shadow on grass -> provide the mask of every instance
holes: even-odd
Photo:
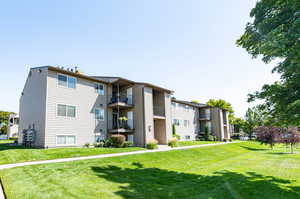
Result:
[[[37,148],[29,148],[22,146],[17,145],[9,143],[1,143],[0,146],[0,151],[8,150],[19,149],[39,149]]]
[[[255,151],[267,151],[271,149],[254,148],[245,146],[243,146],[241,145],[240,147],[241,147],[248,150]]]
[[[116,166],[98,167],[92,167],[92,169],[96,174],[98,176],[112,182],[122,184],[119,186],[120,190],[114,193],[126,199],[151,198],[163,198],[176,198],[181,199],[190,198],[205,199],[209,198],[214,199],[222,199],[226,198],[241,199],[296,199],[300,199],[300,187],[292,186],[289,184],[293,181],[258,174],[254,172],[249,172],[245,174],[237,173],[229,171],[216,172],[209,176],[184,173],[156,168],[144,168],[142,164],[138,163],[134,163],[135,168],[121,168]]]

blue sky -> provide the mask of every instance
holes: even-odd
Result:
[[[238,116],[242,116],[249,105],[246,101],[248,93],[260,89],[263,84],[273,82],[277,77],[271,74],[272,65],[266,65],[259,60],[253,60],[244,49],[236,47],[235,42],[243,32],[246,23],[250,20],[249,13],[257,0],[221,0],[215,1],[183,0],[112,0],[108,1],[90,0],[66,0],[36,1],[30,0],[16,1],[0,1],[0,89],[1,93],[0,102],[0,110],[6,110],[18,112],[20,96],[30,67],[49,65],[69,67],[77,66],[87,74],[96,75],[122,76],[133,80],[153,83],[174,90],[176,99],[192,100],[196,99],[204,103],[211,98],[217,99],[221,98],[231,102]]]

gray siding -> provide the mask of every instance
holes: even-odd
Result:
[[[180,121],[180,125],[178,127],[176,124],[176,134],[181,136],[181,140],[186,140],[186,136],[190,136],[190,140],[195,140],[197,135],[198,134],[200,130],[199,115],[199,109],[191,106],[187,106],[190,107],[188,110],[179,105],[179,103],[176,103],[176,107],[175,108],[172,104],[171,109],[172,121],[174,120],[172,119],[177,119]],[[184,120],[188,120],[190,122],[189,123],[188,127],[184,126]],[[187,105],[182,105],[185,106]]]
[[[39,147],[43,147],[45,142],[45,136],[46,106],[47,78],[47,69],[42,69],[35,68],[37,69],[31,69],[27,79],[23,90],[23,94],[20,99],[20,103],[19,114],[20,118],[19,129],[19,133],[22,133],[23,130],[28,129],[29,126],[34,127],[37,133],[36,138],[35,145]],[[22,143],[22,136],[19,136],[19,142]]]
[[[57,74],[56,72],[49,71],[47,79],[48,84],[47,109],[46,138],[45,146],[50,147],[56,147],[56,135],[76,135],[76,146],[81,146],[87,143],[91,143],[95,142],[95,133],[98,133],[105,137],[107,130],[107,89],[105,89],[105,95],[99,95],[95,90],[94,82],[79,78],[77,78],[77,84],[75,89],[63,87],[58,85]],[[61,117],[57,116],[57,104],[62,104],[76,106],[76,118],[71,118]],[[104,108],[105,112],[105,121],[95,121],[94,108]],[[103,132],[100,132],[101,128]]]

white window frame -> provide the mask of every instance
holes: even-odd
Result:
[[[76,146],[77,144],[77,136],[73,134],[56,134],[56,146]],[[57,140],[58,142],[58,136],[66,136],[64,137],[70,136],[74,136],[75,138],[75,143],[74,144],[58,144]],[[67,139],[66,142],[67,143]]]
[[[186,140],[191,140],[191,136],[189,135],[185,135],[185,140]],[[188,136],[188,139],[187,138]]]
[[[189,128],[189,120],[184,120],[184,127]]]
[[[68,104],[59,103],[57,104],[56,105],[56,117],[63,118],[68,118],[73,119],[77,118],[77,106]],[[66,116],[59,116],[58,113],[58,105],[62,105],[66,106]],[[70,108],[70,106],[75,107],[75,117],[69,117],[67,114],[68,105]]]
[[[104,95],[103,96],[105,95],[105,85],[100,83],[95,83],[95,92],[100,95]],[[102,86],[103,88],[103,93],[100,93],[99,90],[100,90],[99,87]],[[98,89],[96,87],[97,85]]]
[[[94,108],[94,116],[95,120],[100,121],[105,121],[105,109],[103,108]],[[102,109],[103,112],[103,119],[97,119],[96,114],[96,110],[99,110],[100,113]]]
[[[64,74],[58,73],[57,75],[57,83],[58,87],[66,88],[71,89],[76,89],[77,87],[77,78],[73,76],[66,75]],[[67,77],[67,83],[66,81],[67,85],[66,86],[60,85],[59,82],[59,77],[58,79],[59,76],[63,76]],[[69,79],[71,78],[75,79],[75,88],[73,88],[69,87]]]

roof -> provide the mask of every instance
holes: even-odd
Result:
[[[169,93],[173,93],[174,91],[158,86],[150,83],[142,82],[138,82],[134,81],[121,77],[105,76],[91,76],[91,77],[103,80],[103,81],[107,81],[109,83],[114,83],[121,80],[124,81],[126,81],[132,84],[139,84],[148,86],[155,89],[162,90],[163,90]]]
[[[191,106],[201,108],[210,107],[212,106],[206,105],[208,104],[196,103],[187,101],[179,100],[178,100],[174,98],[172,98],[173,103],[174,102],[183,104]]]
[[[111,84],[115,83],[119,81],[125,81],[132,84],[139,84],[148,86],[152,88],[165,91],[171,94],[175,91],[173,91],[159,86],[149,83],[143,82],[138,82],[127,79],[122,77],[112,76],[90,76],[75,72],[63,69],[63,68],[51,66],[42,66],[38,67],[34,67],[31,69],[38,69],[47,68],[50,70],[66,74],[89,80],[92,81],[109,84]]]

